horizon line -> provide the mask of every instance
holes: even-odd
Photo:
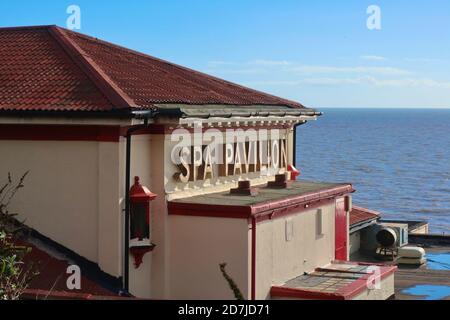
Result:
[[[450,106],[444,107],[434,107],[436,106],[430,107],[409,106],[401,107],[403,106],[378,106],[380,107],[372,106],[316,106],[312,108],[319,109],[424,109],[428,110],[437,109],[450,109]]]

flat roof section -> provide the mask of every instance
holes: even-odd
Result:
[[[207,194],[186,198],[174,200],[168,203],[169,214],[174,215],[207,216],[238,218],[248,218],[257,215],[264,215],[274,214],[274,211],[285,211],[291,209],[305,209],[312,203],[325,200],[331,200],[339,196],[354,192],[352,185],[347,183],[330,183],[299,181],[295,181],[290,188],[279,189],[275,188],[270,188],[265,185],[260,186],[256,186],[259,190],[258,194],[254,196],[230,194],[230,192],[224,192]]]
[[[395,220],[385,219],[381,219],[380,222],[383,223],[399,223],[408,224],[408,229],[409,233],[413,232],[413,231],[429,224],[428,223],[427,221],[421,221],[403,220]]]
[[[271,297],[307,299],[332,300],[348,300],[353,298],[367,289],[368,278],[373,275],[368,268],[369,265],[363,264],[340,262],[337,261],[324,268],[319,268],[314,272],[292,279],[280,286],[273,286],[271,290]],[[388,266],[380,266],[380,278],[382,279],[392,274],[396,269],[396,267]]]

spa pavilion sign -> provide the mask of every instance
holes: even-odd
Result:
[[[260,173],[260,175],[272,176],[278,173],[281,169],[288,170],[288,141],[287,136],[283,137],[279,129],[261,129],[257,131],[253,129],[229,129],[224,133],[216,129],[209,129],[203,132],[199,125],[193,134],[185,129],[177,129],[172,133],[171,140],[177,143],[172,150],[171,157],[173,163],[178,166],[179,171],[172,175],[176,182],[185,183],[209,179],[216,179],[222,177],[238,176],[254,173]]]

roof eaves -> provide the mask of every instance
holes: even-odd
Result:
[[[91,59],[87,53],[83,50],[73,41],[68,37],[62,29],[56,26],[49,26],[48,28],[49,32],[70,57],[93,82],[98,88],[116,108],[134,108],[139,107],[123,90],[119,88],[109,76]]]
[[[372,219],[371,219],[360,221],[356,223],[350,224],[349,229],[350,233],[354,233],[355,232],[366,228],[370,226],[371,226],[377,222],[377,220],[378,219],[374,218]]]
[[[228,104],[214,105],[210,104],[206,105],[167,104],[155,104],[155,106],[159,111],[160,114],[166,114],[169,110],[172,115],[176,109],[177,116],[185,118],[203,118],[205,119],[213,117],[229,118],[234,117],[278,117],[295,116],[293,117],[305,116],[316,117],[322,115],[322,113],[310,108],[292,108],[288,106],[274,105],[250,105],[246,106],[238,105],[226,105]]]

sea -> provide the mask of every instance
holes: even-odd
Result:
[[[350,182],[357,191],[353,195],[353,204],[381,212],[385,219],[408,220],[427,220],[430,225],[430,232],[440,234],[450,234],[450,109],[407,109],[325,108],[319,110],[325,113],[315,121],[311,121],[299,127],[297,134],[297,166],[302,172],[301,179],[306,180],[329,182]]]

